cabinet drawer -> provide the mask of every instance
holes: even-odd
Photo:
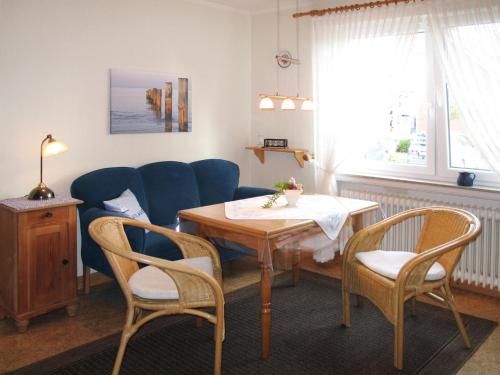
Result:
[[[31,226],[32,225],[41,225],[50,223],[67,221],[69,212],[67,207],[60,207],[58,208],[52,208],[41,210],[33,211],[27,213],[27,224]]]

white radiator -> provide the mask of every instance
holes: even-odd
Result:
[[[465,205],[452,199],[439,199],[412,197],[398,194],[394,192],[383,192],[365,191],[349,188],[340,190],[341,196],[378,202],[387,217],[409,209],[427,206],[449,206],[464,209],[474,214],[480,219],[482,226],[482,234],[471,244],[467,246],[455,271],[453,276],[456,281],[466,282],[481,287],[500,290],[500,209],[492,207],[480,207],[476,205]],[[415,246],[422,223],[421,219],[413,219],[393,230],[389,231],[382,245],[385,250],[406,250],[411,251]],[[367,214],[365,218],[365,225],[380,220],[380,216]]]

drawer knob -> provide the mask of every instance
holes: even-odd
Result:
[[[49,211],[50,212],[46,212],[43,216],[45,218],[49,218],[53,217],[53,213]]]
[[[65,265],[69,264],[69,260],[67,259],[63,259],[62,262],[63,265]]]

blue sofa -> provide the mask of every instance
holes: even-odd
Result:
[[[71,196],[85,202],[78,206],[81,231],[81,255],[84,266],[89,267],[112,277],[113,273],[104,254],[88,233],[88,225],[98,217],[120,215],[119,213],[105,210],[103,202],[117,197],[127,189],[131,190],[153,224],[171,228],[175,228],[178,224],[177,213],[180,210],[269,194],[273,194],[275,190],[249,187],[239,187],[239,168],[237,164],[219,159],[209,159],[188,163],[169,161],[151,163],[138,168],[118,167],[99,169],[79,177],[71,184]],[[142,229],[127,227],[126,232],[134,251],[165,259],[174,260],[183,258],[175,243],[158,234],[150,232],[146,234]],[[227,247],[222,241],[218,248],[222,262],[240,257],[243,253]]]

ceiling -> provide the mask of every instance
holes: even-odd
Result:
[[[276,8],[276,0],[204,0],[207,2],[212,3],[216,5],[220,5],[225,7],[232,8],[238,11],[250,13],[257,13],[270,11],[274,11]],[[280,9],[289,9],[295,7],[295,0],[280,0]],[[299,3],[301,7],[312,2],[308,0],[300,0]]]

